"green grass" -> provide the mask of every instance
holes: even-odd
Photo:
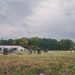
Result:
[[[60,51],[56,51],[52,52],[54,51],[48,53],[42,52],[41,55],[39,55],[36,53],[31,54],[33,55],[29,55],[27,51],[23,52],[22,51],[22,55],[17,55],[15,52],[14,54],[4,55],[0,54],[0,75],[39,75],[40,73],[44,73],[46,75],[75,75],[75,52]],[[68,70],[68,72],[65,71]]]

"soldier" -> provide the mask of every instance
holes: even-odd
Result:
[[[28,53],[28,54],[32,54],[32,49],[30,49]]]
[[[37,50],[38,55],[39,54],[41,54],[41,51],[39,47]]]
[[[4,48],[3,51],[3,55],[8,55],[8,52],[7,48]]]
[[[33,49],[34,53],[36,53],[36,49]]]

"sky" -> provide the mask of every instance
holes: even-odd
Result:
[[[59,40],[62,39],[70,39],[74,41],[75,41],[75,0],[0,0],[0,39],[13,39],[25,37],[33,37],[50,38]]]

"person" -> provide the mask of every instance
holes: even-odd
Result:
[[[8,52],[7,48],[4,48],[3,51],[3,55],[8,55]]]
[[[32,53],[32,49],[30,49],[28,53],[29,54],[31,55]]]
[[[36,49],[33,49],[34,53],[36,53]]]
[[[39,47],[37,50],[38,55],[39,54],[41,54],[41,51]]]

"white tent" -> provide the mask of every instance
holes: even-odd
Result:
[[[4,48],[7,48],[8,50],[12,49],[16,51],[25,51],[27,49],[23,47],[18,45],[0,45],[0,51],[3,51]]]

